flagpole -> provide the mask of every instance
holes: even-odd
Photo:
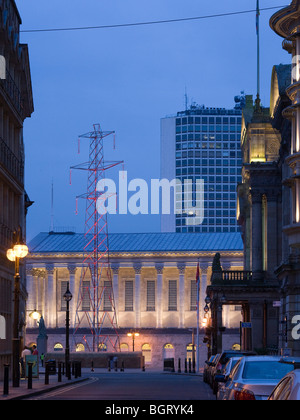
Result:
[[[199,345],[199,324],[200,304],[200,287],[199,268],[199,261],[198,259],[197,274],[197,329],[196,348],[196,372],[199,373],[200,366],[199,365],[200,358]]]
[[[259,21],[260,13],[259,0],[257,0],[257,4],[256,21],[257,40],[257,94],[259,98],[260,96],[260,30]]]

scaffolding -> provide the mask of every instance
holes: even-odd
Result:
[[[79,136],[78,149],[80,153],[80,139],[87,139],[89,143],[89,161],[85,163],[71,167],[71,169],[87,171],[87,192],[76,198],[76,212],[78,197],[86,200],[84,256],[83,260],[76,308],[73,337],[75,345],[84,344],[86,349],[90,352],[96,352],[108,350],[113,351],[120,351],[120,345],[117,318],[109,256],[109,242],[107,214],[105,208],[105,203],[108,197],[103,187],[106,171],[122,163],[114,161],[108,162],[104,160],[104,140],[111,135],[115,138],[115,131],[102,131],[100,124],[95,124],[91,132]]]

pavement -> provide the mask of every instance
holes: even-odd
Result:
[[[82,373],[81,377],[75,378],[73,375],[69,381],[66,376],[62,375],[62,381],[58,383],[58,375],[49,375],[49,384],[45,386],[45,372],[43,368],[40,368],[39,377],[32,379],[32,389],[28,389],[28,379],[20,379],[20,385],[17,389],[13,387],[11,381],[9,384],[9,395],[3,395],[3,388],[4,383],[0,381],[0,401],[15,400],[21,400],[41,395],[61,388],[66,387],[86,381],[95,375],[98,375],[102,373],[108,373],[107,369],[96,368],[92,372],[90,368],[82,368]],[[155,370],[149,369],[147,372],[176,375],[188,375],[195,376],[199,375],[202,376],[202,373],[197,374],[180,372],[182,373],[174,372],[164,372],[160,370]],[[145,375],[145,371],[134,369],[127,369],[121,374],[132,373],[141,374]],[[109,373],[113,375],[121,372],[119,369],[117,373],[113,370]]]

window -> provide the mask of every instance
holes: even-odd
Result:
[[[112,286],[110,281],[104,281],[104,293],[103,310],[106,311],[112,311],[111,294],[112,296]]]
[[[177,280],[169,280],[169,293],[168,310],[171,311],[177,311]]]
[[[148,364],[152,362],[152,357],[151,346],[148,344],[144,344],[142,347],[142,354],[144,357],[145,363]]]
[[[126,280],[125,283],[125,311],[132,312],[133,310],[133,281],[131,280]]]
[[[63,350],[63,345],[60,343],[58,343],[54,345],[54,352],[62,352]]]
[[[83,281],[82,284],[82,311],[90,311],[90,281]]]
[[[127,343],[121,343],[120,346],[120,351],[123,352],[127,352],[129,351],[129,347]]]
[[[191,292],[190,309],[192,311],[196,311],[197,309],[197,284],[196,280],[192,280],[191,283]]]
[[[65,281],[61,281],[61,294],[60,292],[61,300],[60,298],[61,302],[61,311],[66,311],[67,307],[66,306],[66,301],[64,299],[64,295],[67,290],[67,283],[69,282]]]
[[[147,281],[147,311],[155,311],[155,281],[154,281],[150,280],[152,281]]]

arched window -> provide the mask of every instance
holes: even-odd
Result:
[[[186,354],[187,362],[189,359],[193,360],[193,347],[192,343],[190,344],[188,344],[186,348]],[[196,356],[196,347],[194,344],[194,359]]]
[[[76,345],[76,352],[84,352],[85,350],[85,346],[81,343],[80,343]]]
[[[58,343],[54,345],[54,351],[57,352],[62,352],[63,350],[63,345],[60,343]]]
[[[144,359],[145,363],[149,363],[148,364],[152,362],[152,355],[151,346],[149,344],[146,344],[142,345],[142,354],[144,357]]]
[[[107,347],[106,344],[102,343],[100,343],[98,347],[98,351],[101,352],[105,352],[107,351]]]
[[[175,350],[172,344],[167,344],[164,346],[163,353],[163,358],[165,359],[174,358],[175,356]]]
[[[120,348],[121,352],[127,352],[129,351],[129,347],[127,343],[122,343],[121,345],[120,343]]]

